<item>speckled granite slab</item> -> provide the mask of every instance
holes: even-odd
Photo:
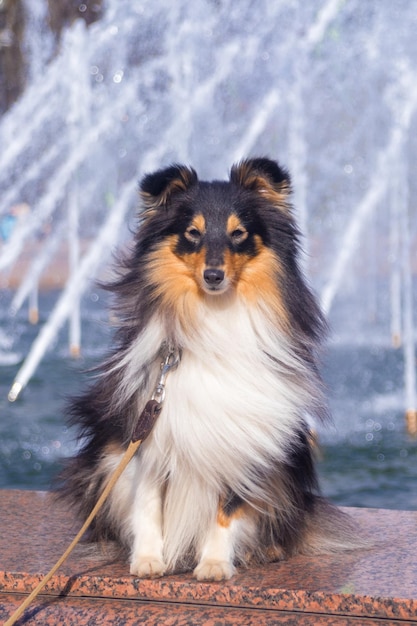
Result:
[[[120,560],[113,562],[78,547],[53,578],[19,624],[146,624],[196,625],[203,624],[281,624],[307,626],[317,625],[404,624],[417,623],[417,512],[359,509],[349,509],[362,532],[374,540],[374,547],[365,551],[313,558],[297,557],[283,562],[241,571],[229,581],[218,583],[198,583],[188,573],[155,580],[139,580],[129,574],[127,564]],[[57,560],[77,532],[78,526],[68,511],[54,502],[48,492],[0,491],[0,620],[4,621],[18,606],[24,594],[31,591]]]

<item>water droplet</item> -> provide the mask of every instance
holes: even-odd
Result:
[[[116,72],[113,77],[113,82],[115,83],[119,83],[122,81],[124,73],[123,70],[120,70]]]

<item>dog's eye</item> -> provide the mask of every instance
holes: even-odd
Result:
[[[237,228],[230,233],[230,237],[233,243],[238,244],[243,243],[241,242],[245,241],[248,236],[248,232],[245,229],[241,228]]]
[[[202,236],[200,231],[195,227],[194,226],[190,226],[185,232],[185,237],[191,242],[197,245],[200,241]]]

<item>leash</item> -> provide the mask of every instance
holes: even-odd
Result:
[[[103,505],[117,481],[143,441],[148,437],[161,411],[165,395],[165,384],[168,373],[177,367],[180,359],[180,352],[169,343],[166,357],[161,363],[161,372],[156,386],[150,400],[146,404],[144,409],[139,417],[131,438],[129,445],[118,465],[115,469],[91,512],[69,546],[51,569],[32,592],[22,603],[11,617],[5,622],[3,626],[12,626],[22,615],[26,609],[42,590],[73,550]]]

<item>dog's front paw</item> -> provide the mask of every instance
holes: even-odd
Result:
[[[235,569],[233,565],[227,561],[207,559],[202,561],[194,570],[194,577],[201,581],[217,581],[230,579],[233,576]]]
[[[157,578],[163,576],[166,570],[166,565],[160,559],[152,557],[142,556],[141,557],[133,558],[131,562],[130,569],[130,573],[138,577],[143,578]]]

